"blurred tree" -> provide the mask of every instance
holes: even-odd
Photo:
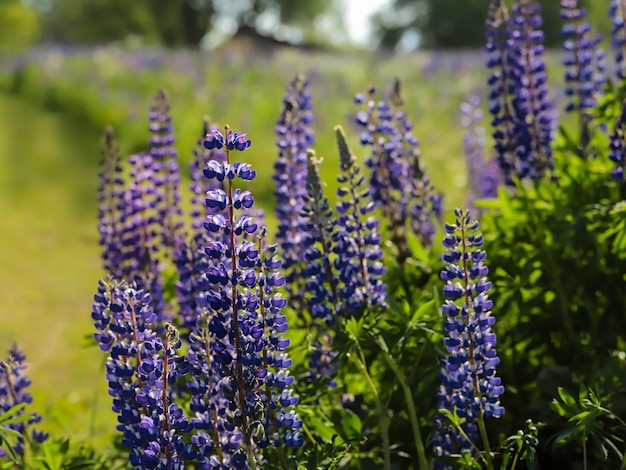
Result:
[[[372,22],[379,45],[383,47],[395,47],[404,39],[411,35],[419,35],[420,44],[425,47],[459,48],[480,47],[484,44],[484,24],[490,0],[392,0],[387,8],[374,15]],[[560,9],[559,0],[539,0],[542,7],[547,47],[558,47],[561,43],[561,22],[559,17]],[[593,17],[598,17],[600,4],[607,10],[607,5],[603,2],[588,0],[582,4],[593,5]],[[610,26],[604,21],[600,24],[605,33]],[[608,11],[603,11],[605,17]],[[506,0],[509,5],[513,2]]]
[[[148,42],[157,41],[169,47],[188,46],[197,46],[209,30],[225,22],[234,27],[224,29],[234,32],[240,24],[257,30],[276,31],[283,25],[302,31],[313,27],[315,19],[327,12],[332,4],[332,0],[231,0],[88,0],[48,0],[52,6],[43,13],[45,36],[47,40],[77,43],[107,42],[123,39],[129,35],[144,37]]]
[[[19,0],[0,0],[0,52],[13,52],[31,44],[36,40],[39,34],[39,27],[37,14],[34,9],[24,4]]]

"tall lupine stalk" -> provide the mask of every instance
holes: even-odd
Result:
[[[552,170],[553,164],[551,145],[555,128],[554,111],[548,96],[546,68],[544,58],[542,23],[539,6],[530,0],[523,0],[514,5],[511,16],[502,0],[492,0],[486,25],[487,51],[489,55],[487,65],[492,71],[487,83],[491,89],[489,94],[496,153],[506,184],[513,185],[516,178],[539,180]]]
[[[178,314],[185,330],[190,331],[194,329],[199,315],[207,308],[205,299],[207,286],[205,274],[209,271],[209,261],[203,250],[208,240],[208,236],[203,224],[209,216],[217,213],[218,209],[209,207],[205,203],[206,194],[221,188],[222,184],[216,180],[210,180],[204,177],[203,170],[212,159],[219,162],[225,161],[225,153],[220,149],[206,149],[203,144],[205,137],[216,128],[209,125],[208,119],[205,118],[199,140],[193,152],[194,157],[189,164],[190,174],[191,212],[191,229],[185,242],[180,241],[176,246],[174,259],[176,264],[179,276],[176,286],[179,307]]]
[[[509,13],[502,0],[492,0],[485,25],[487,61],[487,68],[491,70],[487,83],[490,89],[489,94],[489,110],[492,117],[491,126],[492,124],[495,150],[500,167],[507,184],[511,184],[516,169],[516,142],[514,110],[510,102],[510,95],[515,89],[517,80],[516,71],[516,63],[512,61],[514,57],[509,50],[511,46],[509,41],[510,31],[510,20]]]
[[[172,250],[176,244],[177,234],[181,227],[182,210],[180,206],[181,199],[179,189],[180,172],[177,160],[178,153],[174,147],[174,140],[169,101],[164,90],[159,90],[150,109],[149,117],[151,137],[149,142],[150,146],[149,152],[152,159],[152,170],[154,174],[155,190],[157,198],[157,209],[159,228],[163,246]]]
[[[321,161],[312,149],[307,154],[307,188],[308,196],[302,211],[304,221],[302,245],[306,262],[305,274],[307,279],[305,304],[314,319],[322,320],[325,326],[313,321],[315,336],[312,346],[313,350],[309,362],[309,379],[329,378],[331,385],[336,384],[332,378],[334,370],[333,362],[338,354],[332,349],[333,333],[332,326],[336,323],[341,312],[340,299],[338,293],[338,281],[331,259],[333,255],[333,237],[335,226],[335,220],[322,186],[319,167]]]
[[[548,92],[546,67],[544,57],[544,34],[542,28],[541,6],[533,0],[520,0],[519,4],[514,5],[512,12],[513,28],[514,35],[511,40],[518,45],[512,49],[519,55],[519,77],[520,81],[512,102],[516,113],[518,133],[518,169],[520,178],[540,179],[553,169],[552,142],[556,126],[554,104],[550,101]]]
[[[391,99],[375,101],[376,88],[370,88],[366,94],[356,94],[355,103],[365,105],[365,109],[356,114],[356,123],[362,128],[361,144],[368,147],[369,151],[366,163],[371,170],[370,183],[371,198],[382,211],[390,232],[390,239],[397,251],[396,256],[401,265],[410,255],[407,239],[407,232],[410,228],[420,239],[424,246],[431,246],[435,222],[440,214],[439,200],[426,174],[421,158],[418,139],[412,134],[413,124],[409,119],[407,112],[400,109],[405,102],[402,96],[400,80],[396,79]]]
[[[306,154],[308,148],[314,145],[314,134],[311,127],[313,120],[311,109],[311,96],[308,90],[308,83],[303,76],[298,74],[289,86],[283,101],[283,111],[276,125],[277,145],[279,153],[274,169],[273,179],[275,183],[274,193],[276,205],[275,214],[278,221],[278,230],[276,236],[282,254],[291,304],[296,309],[302,302],[303,290],[305,282],[303,276],[304,266],[303,251],[300,246],[302,242],[302,220],[301,213],[307,196],[306,185],[306,173],[307,169]]]
[[[626,183],[626,100],[622,105],[622,109],[620,114],[616,121],[610,137],[610,149],[609,158],[615,163],[616,167],[611,173],[612,177],[621,183]]]
[[[446,224],[443,245],[446,251],[442,258],[447,264],[440,277],[447,283],[442,290],[446,300],[441,309],[445,317],[444,332],[448,355],[443,362],[443,368],[440,374],[443,383],[439,393],[439,408],[447,411],[464,420],[459,428],[452,425],[444,413],[439,413],[435,420],[435,435],[433,441],[435,455],[440,457],[467,452],[475,453],[478,436],[482,439],[485,451],[482,457],[489,469],[493,469],[489,443],[483,418],[500,417],[505,412],[498,399],[505,390],[496,374],[496,366],[500,363],[495,350],[496,338],[491,329],[496,320],[491,315],[492,302],[486,294],[491,288],[491,283],[487,280],[488,268],[484,264],[487,255],[482,249],[484,240],[478,229],[478,223],[472,220],[468,210],[455,209],[455,224]],[[441,460],[437,466],[447,468]]]
[[[267,387],[274,388],[282,396],[294,380],[286,369],[290,364],[282,354],[286,344],[277,334],[282,334],[287,328],[286,320],[279,313],[285,302],[278,294],[271,294],[271,290],[281,282],[280,277],[272,273],[282,264],[275,257],[263,258],[263,243],[249,241],[244,234],[251,236],[257,233],[258,226],[252,217],[245,215],[238,216],[237,211],[253,208],[254,200],[250,192],[234,188],[234,180],[251,181],[257,175],[250,165],[238,162],[231,163],[231,151],[245,151],[252,144],[245,134],[234,133],[226,127],[225,135],[216,130],[207,136],[204,144],[207,149],[225,148],[226,162],[210,161],[204,172],[205,177],[224,183],[224,189],[208,192],[206,203],[209,207],[217,209],[218,213],[209,217],[204,226],[209,233],[209,242],[204,250],[215,265],[206,276],[210,285],[207,300],[211,313],[209,328],[212,335],[211,358],[217,365],[217,391],[225,396],[227,407],[222,411],[228,424],[239,434],[238,448],[230,454],[230,465],[236,468],[255,468],[260,448],[276,440],[276,436],[266,434],[281,426],[286,429],[299,427],[302,423],[293,417],[282,419],[268,401]],[[298,445],[300,440],[295,432],[285,434],[282,442],[288,445]],[[285,403],[292,404],[295,398],[287,392]],[[266,424],[276,424],[268,429]],[[264,267],[259,274],[259,265]]]
[[[337,271],[339,283],[337,294],[341,302],[339,309],[341,313],[355,313],[366,307],[385,308],[387,287],[381,278],[387,272],[381,260],[383,254],[380,245],[381,237],[378,231],[379,221],[375,216],[371,215],[375,208],[375,202],[371,199],[369,189],[361,189],[365,178],[348,145],[343,130],[340,126],[335,126],[335,131],[340,157],[340,174],[337,179],[340,185],[337,191],[338,200],[337,207],[338,216],[334,238],[334,250],[336,255],[334,266]]]
[[[24,372],[26,368],[25,362],[26,358],[22,351],[14,345],[10,350],[8,359],[0,362],[0,414],[4,414],[16,406],[30,404],[33,400],[32,396],[28,391],[31,381]],[[0,462],[4,456],[13,453],[20,455],[24,454],[25,441],[43,442],[49,438],[47,433],[34,429],[29,432],[30,426],[41,421],[40,415],[36,413],[29,413],[29,420],[12,423],[5,426],[21,435],[16,440],[11,449],[0,447]],[[25,415],[23,408],[15,413],[12,417]],[[1,443],[5,445],[6,441]]]
[[[461,106],[461,122],[465,130],[463,145],[469,177],[469,185],[468,204],[472,205],[476,199],[495,198],[497,194],[499,183],[499,167],[494,160],[485,161],[485,130],[482,124],[483,114],[479,106],[479,97],[471,94]]]
[[[566,107],[566,112],[577,112],[579,116],[580,138],[580,149],[584,153],[589,143],[591,130],[589,126],[591,118],[590,109],[596,105],[601,86],[604,82],[604,52],[598,46],[601,41],[601,35],[592,34],[591,27],[587,19],[587,10],[579,7],[579,0],[561,0],[561,18],[564,22],[562,29],[564,43],[563,48],[566,53],[563,63],[565,67],[566,96],[570,97]]]
[[[625,59],[626,37],[626,0],[610,0],[609,9],[609,16],[612,21],[611,42],[615,54],[614,57],[616,68],[616,77],[621,81],[626,79],[626,66]]]
[[[120,238],[121,230],[119,202],[124,190],[123,169],[121,163],[121,157],[118,144],[112,127],[105,128],[104,143],[100,165],[98,193],[98,217],[99,223],[98,228],[100,236],[99,242],[102,247],[102,256],[104,270],[109,273],[116,273],[122,262],[122,247]]]
[[[180,408],[171,400],[171,388],[179,374],[185,374],[188,367],[184,358],[176,354],[175,347],[179,347],[177,333],[168,325],[165,340],[158,337],[153,327],[158,325],[149,293],[137,289],[134,284],[111,280],[99,283],[92,310],[92,316],[97,332],[94,336],[103,351],[109,353],[106,365],[109,393],[113,398],[112,410],[118,414],[118,429],[123,435],[122,445],[130,449],[129,461],[136,468],[163,469],[182,469],[183,461],[195,459],[195,454],[191,446],[185,444],[182,437],[191,430],[191,424]]]

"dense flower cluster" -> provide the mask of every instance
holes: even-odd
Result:
[[[485,130],[482,125],[483,114],[479,106],[479,97],[472,94],[461,106],[461,122],[465,130],[463,142],[464,152],[468,169],[469,181],[468,204],[470,205],[477,199],[493,198],[497,196],[498,187],[500,182],[499,169],[496,159],[485,161],[484,151],[485,147]]]
[[[592,35],[590,23],[586,21],[587,9],[580,8],[578,0],[561,0],[561,19],[565,21],[562,30],[564,41],[563,48],[567,54],[563,62],[566,69],[565,76],[566,94],[570,99],[566,107],[566,112],[579,111],[583,118],[588,119],[588,112],[597,102],[597,96],[604,81],[604,52],[598,46],[602,39],[600,35]]]
[[[611,42],[612,46],[615,51],[616,76],[620,80],[626,79],[626,67],[624,54],[624,50],[626,46],[626,5],[623,0],[610,0],[609,15],[612,21]]]
[[[399,252],[399,258],[403,259],[408,256],[407,233],[409,226],[426,247],[432,244],[436,223],[441,213],[440,200],[426,174],[421,157],[418,140],[412,133],[413,123],[409,120],[407,112],[402,110],[403,100],[400,81],[396,80],[390,101],[374,99],[376,88],[370,88],[366,94],[358,94],[355,98],[355,103],[365,105],[365,110],[358,112],[355,119],[356,123],[361,129],[361,144],[368,147],[369,154],[365,162],[371,171],[369,184],[371,197],[377,206],[381,208],[390,230],[390,237]]]
[[[609,145],[610,149],[609,158],[615,163],[616,167],[611,173],[612,177],[621,183],[626,182],[626,102],[622,105],[622,109],[620,114],[616,120],[613,131],[610,137],[610,141]]]
[[[307,195],[306,188],[306,153],[308,148],[314,145],[314,136],[311,126],[313,122],[311,100],[311,96],[308,90],[309,84],[303,76],[298,75],[291,83],[283,100],[283,110],[276,126],[278,157],[274,165],[274,176],[275,188],[274,193],[276,204],[275,212],[278,223],[276,238],[281,249],[287,281],[291,301],[301,303],[304,280],[302,281],[304,266],[303,252],[300,248],[302,241],[302,219],[301,215]]]
[[[484,263],[487,254],[482,249],[484,238],[478,231],[478,223],[471,219],[468,211],[455,209],[456,222],[445,226],[446,235],[442,243],[446,250],[443,256],[446,266],[440,276],[446,283],[442,291],[446,300],[441,310],[445,317],[444,330],[446,336],[444,340],[448,353],[440,376],[443,383],[439,395],[439,407],[454,413],[465,420],[462,426],[466,436],[475,441],[478,436],[478,421],[484,417],[499,417],[505,412],[498,399],[505,389],[496,375],[496,366],[500,363],[495,350],[496,336],[491,330],[496,320],[491,315],[492,302],[487,295],[492,286],[486,277],[488,270]],[[436,418],[436,434],[433,442],[436,455],[443,456],[471,450],[472,444],[447,421],[445,415],[439,414]]]
[[[380,245],[381,237],[378,231],[379,221],[375,216],[371,215],[375,208],[375,203],[371,199],[369,189],[361,189],[365,176],[361,174],[361,168],[356,163],[356,158],[349,148],[342,130],[338,125],[335,129],[340,158],[340,168],[337,210],[338,214],[334,248],[336,256],[334,266],[338,273],[339,285],[337,291],[342,311],[356,311],[366,306],[386,307],[386,286],[381,279],[386,270],[381,260],[383,254]]]
[[[493,70],[488,80],[490,88],[490,112],[493,116],[494,140],[499,163],[507,184],[513,184],[515,178],[539,180],[553,168],[551,144],[555,128],[555,113],[548,95],[546,67],[543,57],[544,49],[540,6],[530,0],[522,0],[514,5],[510,15],[503,2],[493,0],[486,24],[487,51],[489,55],[487,66]]]
[[[4,414],[19,405],[32,403],[33,399],[28,389],[31,383],[28,377],[23,373],[26,368],[25,363],[26,356],[14,345],[9,352],[8,360],[0,362],[0,414]],[[48,439],[48,434],[36,429],[29,429],[32,425],[41,421],[41,417],[36,413],[30,413],[27,420],[11,423],[5,426],[20,434],[12,444],[12,451],[18,454],[23,454],[25,439],[40,443]],[[2,447],[8,443],[2,441],[0,448],[0,461],[10,450]],[[13,417],[24,415],[23,409],[14,413]]]

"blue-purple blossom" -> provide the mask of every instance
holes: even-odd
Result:
[[[188,419],[179,407],[172,401],[171,389],[179,375],[186,374],[188,366],[184,358],[176,354],[175,348],[180,346],[178,336],[172,327],[167,327],[165,340],[157,336],[154,329],[157,320],[149,293],[137,289],[135,285],[110,280],[106,282],[100,281],[92,309],[92,317],[97,331],[94,336],[102,350],[109,353],[106,365],[109,393],[113,398],[112,410],[119,415],[117,428],[123,435],[122,444],[130,450],[129,461],[136,468],[165,469],[183,468],[183,461],[195,459],[195,453],[191,445],[185,443],[182,438],[193,428]]]
[[[396,79],[394,90],[390,100],[374,100],[376,89],[371,87],[366,94],[358,94],[355,98],[355,103],[364,105],[365,109],[358,112],[355,119],[356,123],[361,129],[361,144],[368,147],[369,154],[365,162],[371,171],[370,182],[370,194],[377,207],[381,208],[390,230],[390,239],[398,252],[397,258],[402,261],[410,255],[407,243],[407,232],[409,225],[425,246],[431,245],[439,210],[437,197],[423,167],[418,140],[412,133],[413,124],[408,117],[408,113],[401,109],[403,102],[400,81]]]
[[[551,145],[555,129],[555,113],[548,95],[546,68],[544,58],[544,38],[540,6],[531,0],[522,0],[514,6],[510,15],[502,0],[493,0],[486,24],[487,50],[489,57],[487,64],[493,71],[488,79],[490,104],[490,112],[493,117],[495,147],[506,184],[512,185],[516,178],[537,180],[542,178],[553,169],[553,162]]]
[[[180,172],[177,160],[178,153],[174,147],[174,140],[169,102],[165,90],[158,90],[154,104],[150,107],[149,120],[149,128],[151,133],[149,154],[152,158],[153,179],[155,186],[156,205],[159,228],[163,245],[170,248],[175,246],[182,223],[180,221],[182,210],[180,206],[181,199],[179,191]]]
[[[338,200],[337,207],[338,216],[336,230],[334,234],[334,251],[336,255],[334,263],[338,278],[337,294],[341,302],[340,313],[357,311],[367,306],[382,308],[386,307],[386,284],[381,280],[386,271],[382,262],[381,235],[378,231],[379,221],[373,214],[375,203],[370,197],[368,189],[362,189],[365,177],[361,172],[360,166],[356,164],[356,158],[350,150],[341,127],[336,126],[335,131],[340,157],[340,173],[337,179],[340,185],[337,191]]]
[[[123,252],[121,241],[120,200],[124,191],[123,169],[121,163],[121,157],[112,127],[106,127],[104,141],[104,148],[100,165],[98,193],[98,217],[99,223],[98,228],[100,236],[99,242],[102,247],[102,256],[104,270],[109,273],[116,274],[122,262]]]
[[[273,178],[275,185],[274,193],[276,206],[275,212],[278,225],[276,236],[284,262],[283,266],[287,280],[287,288],[292,304],[301,302],[302,298],[304,261],[301,246],[303,233],[301,213],[307,196],[306,185],[306,152],[314,143],[314,134],[311,126],[313,122],[311,102],[311,96],[308,90],[308,83],[303,76],[298,74],[289,86],[283,101],[283,110],[276,126],[278,158],[274,166]]]
[[[611,44],[615,53],[614,57],[616,68],[616,77],[621,81],[626,79],[626,68],[624,51],[626,46],[626,2],[623,0],[609,0],[609,16],[612,21],[611,40]]]
[[[604,73],[604,51],[598,47],[602,39],[601,35],[592,33],[590,24],[587,20],[587,10],[580,7],[578,0],[561,0],[561,19],[565,21],[562,28],[562,34],[564,41],[563,48],[566,53],[563,63],[566,68],[565,76],[566,94],[569,98],[566,108],[567,112],[578,111],[585,122],[589,119],[589,110],[595,106],[600,89],[605,80]]]
[[[613,161],[616,166],[610,175],[620,183],[626,182],[626,102],[624,102],[619,116],[616,120],[613,130],[610,136],[610,141],[609,145],[610,149],[609,158]]]
[[[488,269],[484,262],[487,255],[482,248],[484,240],[478,229],[478,223],[472,220],[468,210],[455,209],[455,224],[446,224],[443,245],[446,251],[442,257],[447,266],[441,271],[441,277],[446,283],[443,288],[445,301],[442,307],[444,318],[444,341],[448,354],[442,363],[443,367],[440,374],[442,385],[439,394],[439,408],[448,410],[464,420],[462,427],[466,435],[474,442],[478,437],[477,425],[478,419],[503,416],[504,409],[500,404],[499,397],[505,390],[496,374],[496,366],[500,363],[495,350],[496,336],[491,330],[496,320],[491,314],[492,303],[487,294],[492,285],[487,279]],[[470,452],[472,447],[470,442],[451,424],[443,414],[437,414],[435,422],[434,452],[436,456],[446,456],[452,453]]]
[[[302,424],[296,419],[284,419],[274,407],[274,393],[281,397],[287,392],[282,406],[293,404],[289,389],[293,380],[288,371],[290,363],[283,354],[287,344],[281,337],[287,326],[286,319],[279,313],[286,302],[271,291],[285,280],[275,272],[282,264],[274,255],[273,249],[266,248],[273,256],[264,258],[265,249],[261,241],[251,242],[250,237],[258,233],[258,225],[253,217],[244,214],[254,206],[254,198],[249,191],[234,187],[234,180],[252,181],[257,174],[248,164],[230,161],[230,151],[245,150],[251,145],[245,134],[233,133],[227,128],[225,137],[219,130],[209,134],[204,144],[207,149],[226,147],[226,162],[210,161],[204,171],[205,177],[224,183],[224,188],[208,192],[206,205],[217,211],[203,224],[210,237],[204,251],[211,260],[207,278],[210,288],[205,299],[212,313],[209,324],[211,357],[216,371],[214,392],[225,397],[224,408],[218,410],[218,415],[223,415],[233,437],[236,448],[229,456],[230,465],[236,468],[247,468],[247,456],[251,452],[256,453],[269,442],[277,443],[275,429],[284,428],[278,439],[288,445],[298,445],[297,429]]]
[[[312,317],[324,321],[326,327],[330,327],[336,322],[341,310],[341,303],[338,294],[338,281],[331,259],[334,250],[333,237],[335,226],[335,219],[323,190],[319,170],[320,161],[313,150],[308,150],[307,155],[307,188],[308,196],[302,211],[303,223],[302,248],[306,262],[305,274],[307,279],[305,304]],[[321,327],[317,324],[317,335],[312,345],[313,349],[310,358],[308,379],[317,380],[325,377],[332,378],[334,371],[333,363],[338,353],[332,349],[333,334],[331,329]],[[334,385],[333,379],[329,384]]]
[[[483,114],[479,106],[479,97],[472,94],[461,106],[461,122],[465,130],[463,142],[464,152],[468,169],[469,179],[468,204],[472,204],[477,199],[493,198],[497,196],[498,187],[500,182],[499,173],[499,167],[494,159],[485,161],[485,130],[482,124]]]
[[[22,404],[26,405],[32,403],[33,399],[28,389],[31,384],[30,380],[24,372],[26,368],[25,362],[26,358],[22,351],[14,345],[10,350],[8,359],[0,362],[0,414],[6,413],[14,407]],[[40,443],[48,439],[47,433],[31,428],[32,425],[41,421],[40,414],[33,412],[28,414],[28,420],[5,425],[10,429],[19,433],[19,437],[13,443],[13,451],[18,454],[23,454],[25,439]],[[0,448],[0,458],[8,453],[7,449]],[[22,415],[26,412],[22,409],[13,416]],[[8,445],[5,441],[0,445]]]

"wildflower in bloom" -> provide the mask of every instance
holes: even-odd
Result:
[[[9,358],[5,361],[0,361],[0,414],[6,413],[14,407],[21,404],[30,404],[33,400],[32,395],[27,391],[31,383],[28,377],[23,373],[27,366],[24,363],[26,359],[25,355],[14,345],[9,352]],[[7,427],[15,431],[20,435],[13,444],[13,451],[18,454],[23,454],[25,440],[31,440],[40,443],[45,441],[49,437],[47,433],[34,429],[30,430],[30,435],[28,435],[29,429],[32,425],[41,421],[41,417],[36,413],[30,413],[28,420],[8,424]],[[0,458],[8,453],[9,451],[0,447]],[[15,416],[24,414],[24,410],[20,410]],[[2,445],[8,445],[4,441]]]
[[[371,87],[366,95],[360,94],[355,97],[355,103],[365,105],[366,109],[356,114],[356,124],[362,128],[361,144],[367,146],[370,152],[365,163],[371,169],[370,186],[371,199],[382,209],[385,219],[389,221],[390,238],[397,250],[399,259],[403,260],[411,254],[407,244],[407,226],[411,221],[414,233],[419,236],[425,246],[431,245],[434,232],[434,220],[437,216],[436,200],[431,184],[422,165],[418,139],[412,134],[413,123],[409,119],[407,113],[401,109],[403,101],[400,80],[396,79],[391,100],[374,100],[376,89]]]
[[[306,189],[306,152],[314,143],[314,135],[311,127],[313,120],[311,109],[311,96],[308,90],[308,81],[299,74],[291,83],[283,100],[284,107],[276,127],[278,158],[275,164],[273,177],[275,184],[276,219],[278,220],[278,228],[276,236],[284,262],[283,266],[287,279],[287,286],[292,304],[301,302],[303,283],[303,253],[301,249],[302,225],[301,214],[307,194]]]
[[[323,192],[319,169],[321,160],[317,158],[313,150],[308,150],[307,155],[307,185],[308,197],[303,208],[302,215],[304,220],[302,246],[306,263],[307,295],[305,304],[314,318],[323,320],[328,327],[334,325],[341,310],[341,305],[337,290],[338,282],[331,259],[333,251],[333,236],[335,225],[335,221],[327,199]],[[332,363],[338,354],[331,348],[333,336],[331,328],[323,328],[318,326],[315,331],[316,337],[313,342],[313,349],[309,364],[309,380],[317,380],[322,377],[332,377],[333,373]],[[331,378],[331,385],[335,384]]]
[[[281,404],[286,407],[295,402],[288,389],[293,381],[286,368],[291,364],[282,354],[287,344],[276,333],[282,334],[287,328],[286,321],[279,312],[286,302],[278,295],[269,292],[283,281],[273,273],[281,264],[274,256],[263,259],[264,247],[248,239],[258,231],[258,225],[252,216],[236,216],[240,210],[253,208],[254,199],[249,191],[234,188],[234,180],[252,181],[257,174],[248,164],[230,161],[230,153],[235,150],[244,151],[252,144],[245,134],[234,133],[227,128],[225,135],[216,130],[209,134],[204,143],[205,149],[225,148],[226,162],[210,161],[204,171],[205,177],[224,183],[224,188],[207,193],[206,205],[217,210],[215,215],[209,216],[204,226],[210,236],[205,252],[212,261],[207,277],[210,288],[206,299],[211,312],[209,327],[211,335],[211,358],[217,364],[216,392],[226,397],[226,408],[219,411],[229,426],[232,438],[237,443],[237,449],[230,453],[230,464],[235,468],[247,468],[248,455],[257,453],[268,442],[277,442],[271,424],[279,424],[268,414],[271,410],[275,419],[279,418],[278,412],[268,403],[267,386],[284,398]],[[295,428],[284,434],[283,443],[296,445],[300,442],[295,429],[302,424],[291,415],[286,421],[281,421],[284,428]]]
[[[485,161],[484,151],[485,143],[485,131],[482,125],[483,114],[479,107],[479,98],[475,95],[471,95],[461,106],[461,121],[465,131],[463,142],[464,150],[469,176],[469,193],[468,198],[470,205],[475,199],[496,198],[499,182],[499,168],[496,161]]]
[[[179,220],[182,215],[180,204],[181,199],[178,186],[180,178],[180,173],[177,158],[178,154],[174,146],[174,140],[170,107],[165,90],[158,90],[154,104],[150,107],[149,120],[149,128],[151,133],[149,154],[152,158],[152,167],[157,203],[156,207],[163,246],[173,248],[175,244],[178,230],[183,226]]]
[[[495,147],[506,184],[512,185],[516,178],[537,180],[543,178],[553,167],[551,144],[555,128],[555,117],[553,105],[548,96],[546,68],[544,58],[542,22],[539,5],[529,0],[522,0],[512,8],[511,16],[501,0],[492,0],[487,23],[487,51],[490,56],[487,64],[493,71],[488,80],[491,90],[489,96],[491,101],[490,110],[493,120]]]
[[[378,231],[379,221],[371,214],[375,208],[375,203],[371,200],[368,189],[361,189],[365,177],[361,173],[361,168],[356,163],[356,158],[350,150],[341,127],[336,126],[335,131],[340,157],[340,174],[337,179],[340,184],[337,193],[339,200],[337,204],[338,218],[336,222],[337,226],[334,236],[334,250],[336,255],[334,266],[338,273],[339,286],[336,293],[341,301],[340,313],[357,311],[366,306],[384,308],[386,304],[386,286],[381,279],[386,270],[381,261],[382,253],[380,246],[381,235]]]
[[[152,327],[158,319],[152,309],[151,295],[131,284],[111,280],[107,282],[99,282],[98,292],[94,297],[92,315],[97,331],[94,336],[102,350],[109,353],[106,365],[109,393],[113,398],[112,410],[119,415],[117,428],[123,435],[122,445],[130,449],[129,461],[136,468],[182,468],[184,460],[191,460],[196,457],[191,446],[184,443],[182,437],[192,429],[189,420],[171,399],[171,389],[179,374],[186,374],[187,366],[184,358],[176,355],[175,348],[179,346],[177,334],[168,327],[165,341],[159,338]]]
[[[123,169],[121,165],[121,158],[113,129],[108,126],[105,131],[104,142],[104,148],[100,165],[98,193],[98,217],[99,223],[98,228],[100,236],[100,244],[103,248],[102,253],[103,266],[106,272],[115,274],[122,262],[121,230],[119,201],[122,196],[124,188],[124,181],[122,177]]]
[[[561,31],[564,41],[563,48],[567,54],[563,62],[566,68],[565,81],[567,86],[566,93],[572,99],[565,108],[568,112],[578,110],[585,112],[597,104],[597,95],[600,91],[599,87],[604,83],[604,52],[598,46],[602,38],[599,34],[592,34],[591,27],[587,19],[587,10],[579,7],[579,0],[561,0],[561,19],[565,21]]]
[[[612,177],[621,183],[626,182],[626,102],[623,102],[622,109],[620,116],[616,120],[613,131],[610,137],[610,149],[609,158],[616,164],[616,168],[611,173]]]
[[[626,46],[626,2],[623,0],[610,0],[609,15],[612,21],[611,40],[611,44],[615,52],[614,58],[616,66],[616,76],[621,81],[626,78],[626,65],[624,62],[624,50]]]
[[[566,88],[566,95],[570,98],[566,108],[567,112],[577,111],[580,116],[581,148],[586,148],[590,138],[589,121],[591,117],[589,111],[597,104],[597,96],[604,81],[604,52],[598,46],[601,41],[601,35],[592,35],[590,23],[586,21],[587,13],[586,9],[580,8],[578,0],[561,0],[561,17],[565,22],[562,28],[564,43],[563,47],[566,53],[563,63],[566,68],[565,76]]]
[[[478,229],[478,223],[472,220],[467,210],[455,209],[455,224],[446,224],[443,245],[446,251],[443,256],[446,266],[441,273],[441,277],[446,283],[443,289],[445,300],[442,311],[445,317],[444,330],[445,337],[444,342],[448,351],[440,376],[443,383],[439,393],[439,408],[448,410],[465,420],[462,427],[466,435],[474,442],[477,438],[479,421],[486,417],[500,417],[505,412],[498,399],[505,390],[496,374],[496,366],[500,363],[495,350],[496,336],[491,330],[496,320],[491,315],[492,303],[487,294],[492,285],[487,279],[488,269],[484,262],[486,254],[482,248],[484,240]],[[449,423],[444,415],[438,414],[436,418],[436,429],[434,441],[435,455],[440,456],[471,451],[471,443]]]

